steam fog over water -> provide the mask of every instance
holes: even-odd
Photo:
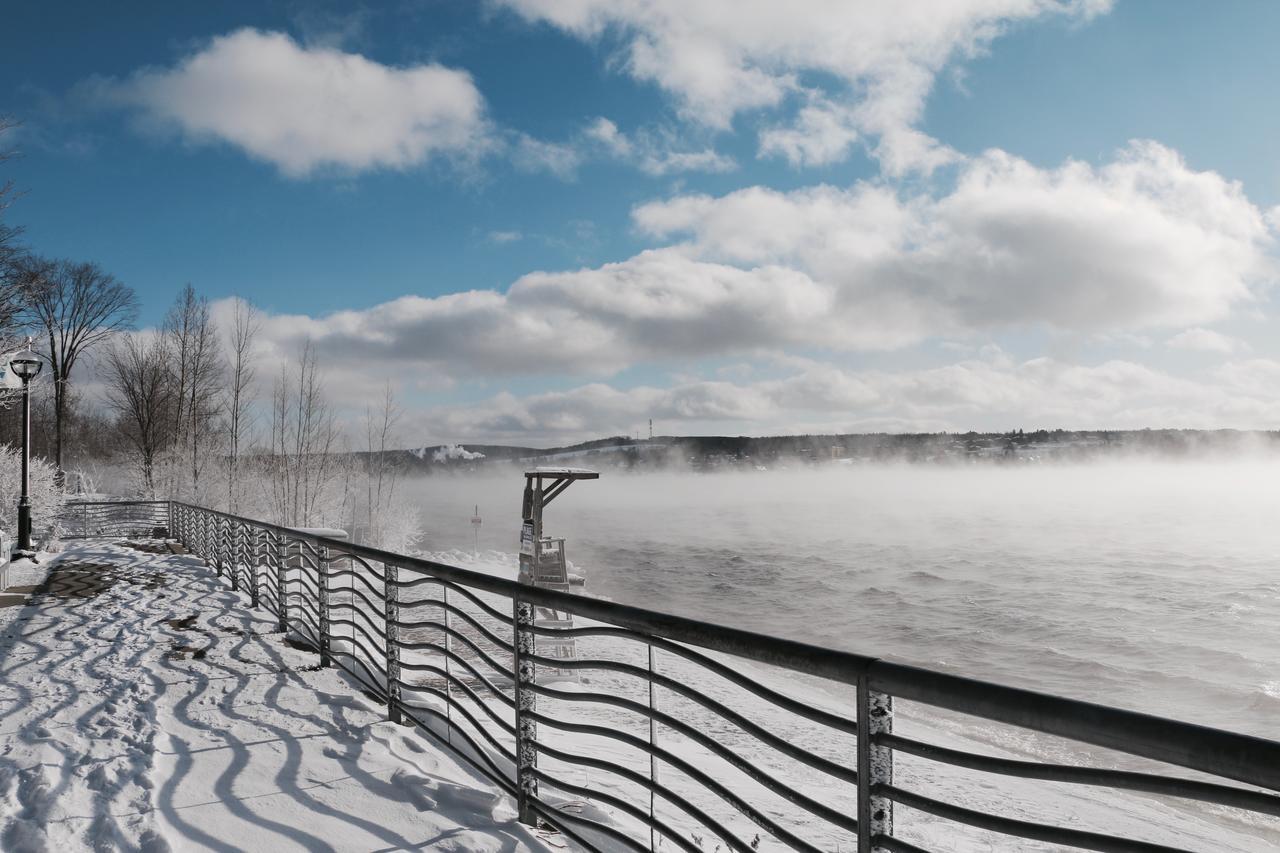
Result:
[[[1228,462],[1138,463],[1003,468],[894,466],[708,475],[604,473],[600,481],[577,484],[547,509],[547,531],[567,538],[568,557],[588,577],[588,592],[615,600],[973,676],[1275,738],[1280,736],[1280,460],[1244,458]],[[506,475],[441,476],[408,482],[405,495],[424,507],[425,550],[472,549],[472,505],[483,514],[480,550],[516,551],[522,479],[514,469]]]

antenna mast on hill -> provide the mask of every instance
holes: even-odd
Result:
[[[648,422],[649,428],[649,440],[652,441],[653,437],[653,422],[651,417]]]

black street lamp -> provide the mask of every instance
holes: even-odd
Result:
[[[18,506],[18,543],[15,556],[34,557],[31,542],[31,523],[29,489],[30,427],[29,385],[42,369],[43,363],[28,350],[10,361],[10,367],[15,375],[21,379],[23,388],[22,421],[22,457],[21,490]]]

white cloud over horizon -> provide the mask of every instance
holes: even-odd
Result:
[[[825,352],[891,351],[939,337],[1045,328],[1120,338],[1146,329],[1182,330],[1223,319],[1236,308],[1261,300],[1275,277],[1274,232],[1240,187],[1211,172],[1194,172],[1172,151],[1154,143],[1139,141],[1099,168],[1073,161],[1043,170],[1003,152],[991,151],[965,164],[952,188],[935,193],[897,191],[876,182],[859,182],[845,189],[825,185],[784,192],[754,186],[721,196],[678,195],[634,209],[636,227],[650,238],[675,241],[599,267],[526,273],[504,291],[476,290],[431,297],[408,295],[373,307],[322,316],[278,315],[267,319],[270,337],[284,348],[309,338],[336,359],[381,369],[428,371],[456,380],[537,374],[603,378],[637,365],[800,349]]]
[[[215,38],[170,68],[144,68],[123,79],[95,78],[80,86],[79,96],[101,106],[119,106],[137,111],[143,123],[160,130],[175,130],[190,143],[220,142],[232,145],[296,178],[324,169],[359,171],[376,168],[405,169],[438,156],[472,156],[489,145],[484,99],[467,72],[431,63],[395,68],[328,45],[302,45],[283,33],[244,28]]]
[[[1018,362],[1004,357],[966,360],[939,367],[895,371],[849,370],[802,359],[784,360],[791,372],[779,379],[733,381],[690,379],[665,387],[646,385],[623,389],[596,382],[565,390],[519,396],[506,390],[479,402],[440,406],[412,415],[412,432],[426,443],[495,441],[565,443],[608,435],[629,434],[652,417],[658,434],[767,434],[1003,430],[1021,428],[1140,429],[1145,427],[1271,429],[1280,421],[1280,362],[1264,359],[1234,361],[1193,377],[1182,377],[1132,361],[1112,360],[1083,366],[1045,357]]]
[[[625,430],[648,417],[695,427],[790,431],[805,427],[957,429],[1001,425],[1003,420],[1067,426],[1257,426],[1280,416],[1280,363],[1263,358],[1229,361],[1204,374],[1179,374],[1162,365],[1143,330],[1164,329],[1166,346],[1237,356],[1249,347],[1203,326],[1262,303],[1275,276],[1274,229],[1239,186],[1214,173],[1193,171],[1175,152],[1151,142],[1135,142],[1100,167],[1072,161],[1044,170],[997,150],[967,162],[949,189],[903,192],[870,181],[781,192],[756,186],[719,196],[677,195],[634,208],[635,227],[652,239],[673,241],[599,267],[527,273],[504,291],[467,291],[432,297],[410,295],[364,309],[322,315],[270,314],[263,319],[264,359],[281,363],[309,339],[347,387],[358,387],[362,375],[393,376],[422,393],[499,380],[509,389],[479,403],[446,405],[416,416],[440,440],[465,441],[516,437],[567,439]],[[900,350],[958,338],[953,363],[897,370],[855,370],[838,366],[850,353]],[[1061,330],[1091,342],[1094,355],[1011,358],[987,340],[1037,329]],[[636,366],[685,372],[664,387],[614,388],[609,378]],[[513,380],[536,375],[583,381],[568,392],[518,395]],[[729,377],[699,378],[697,363],[729,357],[743,359]],[[1142,361],[1100,353],[1138,341]],[[753,378],[752,367],[764,364],[785,378]]]

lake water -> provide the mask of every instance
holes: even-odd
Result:
[[[577,483],[546,510],[546,530],[567,539],[568,558],[587,576],[590,592],[624,602],[971,676],[1280,739],[1280,460],[1239,459],[1231,461],[1023,467],[844,466],[802,471],[630,475],[606,471],[600,481]],[[472,506],[481,506],[480,550],[516,551],[523,479],[514,471],[504,475],[440,476],[408,482],[404,494],[424,509],[425,550],[472,549]]]

